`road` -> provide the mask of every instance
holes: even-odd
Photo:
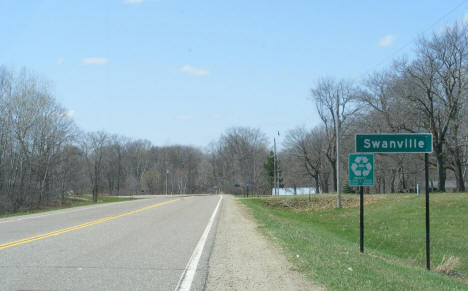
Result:
[[[74,208],[32,215],[0,219],[0,290],[174,290],[179,286],[193,290],[203,290],[207,273],[208,257],[213,243],[214,229],[208,232],[210,224],[212,229],[216,228],[217,218],[214,214],[218,208],[221,196],[163,197],[154,198]],[[200,242],[203,234],[207,235],[206,244]]]

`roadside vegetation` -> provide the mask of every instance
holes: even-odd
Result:
[[[242,201],[249,209],[260,225],[261,231],[285,250],[288,257],[299,271],[311,279],[319,282],[331,290],[468,290],[468,233],[465,228],[468,217],[468,194],[431,194],[431,261],[432,271],[425,270],[425,200],[423,195],[407,194],[393,194],[391,195],[364,195],[368,202],[365,207],[365,254],[359,253],[359,197],[352,195],[345,195],[342,209],[335,208],[336,195],[314,195],[310,202],[307,196],[243,199]]]
[[[54,205],[42,206],[31,209],[21,209],[17,212],[13,213],[8,213],[0,215],[0,219],[1,218],[31,214],[69,208],[84,206],[93,204],[97,204],[93,200],[92,195],[77,195],[73,196],[65,197],[64,203]],[[135,200],[139,198],[126,197],[104,196],[99,196],[97,203],[105,203],[120,202],[124,201]]]

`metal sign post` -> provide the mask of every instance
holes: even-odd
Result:
[[[429,205],[429,180],[428,159],[428,153],[425,153],[425,185],[426,191],[425,189],[426,209],[426,266],[427,270],[430,270],[430,226]]]
[[[413,134],[356,134],[355,139],[355,149],[357,152],[374,153],[425,153],[425,189],[426,223],[426,266],[427,270],[430,270],[430,226],[429,203],[429,177],[428,154],[433,152],[433,138],[432,134],[426,133],[417,133]],[[363,240],[363,231],[361,231],[361,243]],[[363,208],[361,211],[361,215],[363,215]],[[361,218],[361,225],[363,222],[363,218]],[[361,253],[363,250],[363,246],[361,246]],[[361,193],[363,193],[362,186],[361,188]]]
[[[363,253],[364,249],[364,190],[363,186],[374,186],[374,158],[373,154],[350,154],[348,159],[349,165],[348,169],[349,185],[352,186],[359,186],[360,190],[360,252]]]
[[[360,186],[360,252],[363,253],[364,251],[364,207],[363,186]]]

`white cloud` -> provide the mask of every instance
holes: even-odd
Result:
[[[145,0],[124,0],[124,3],[127,4],[138,4],[143,2]]]
[[[386,47],[391,45],[394,42],[395,38],[393,35],[387,35],[378,40],[378,46],[382,47]]]
[[[65,59],[63,57],[59,57],[57,60],[57,64],[59,65],[63,64],[63,63]]]
[[[75,110],[67,110],[64,114],[64,116],[68,118],[72,118],[74,116],[75,112]]]
[[[176,118],[180,120],[189,120],[193,119],[193,115],[187,114],[180,114],[182,115],[177,115]]]
[[[179,70],[182,72],[187,73],[193,76],[199,76],[208,75],[209,73],[210,72],[204,69],[196,68],[189,65],[185,65]]]
[[[465,13],[463,18],[463,22],[464,24],[468,24],[468,13]]]
[[[221,114],[215,113],[216,114],[213,114],[210,116],[214,119],[219,119],[223,116]]]
[[[81,60],[81,64],[84,65],[100,65],[105,64],[109,61],[108,60],[107,58],[99,57],[86,57]]]

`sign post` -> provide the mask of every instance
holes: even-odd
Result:
[[[426,268],[430,271],[430,227],[429,204],[429,179],[428,154],[433,152],[433,139],[432,134],[426,133],[414,133],[402,134],[356,134],[355,145],[356,152],[369,153],[425,153],[425,163],[426,211]]]
[[[364,198],[363,194],[364,190],[363,186],[374,186],[374,158],[373,154],[350,154],[348,159],[349,165],[348,169],[349,185],[352,186],[359,186],[360,190],[360,252],[363,253],[364,251]]]
[[[360,188],[360,252],[363,253],[364,251],[364,197],[363,195],[364,193],[363,188],[364,190],[363,186],[358,187]]]
[[[430,226],[429,205],[429,180],[428,159],[428,153],[425,153],[425,183],[426,213],[426,266],[427,270],[430,270]]]

